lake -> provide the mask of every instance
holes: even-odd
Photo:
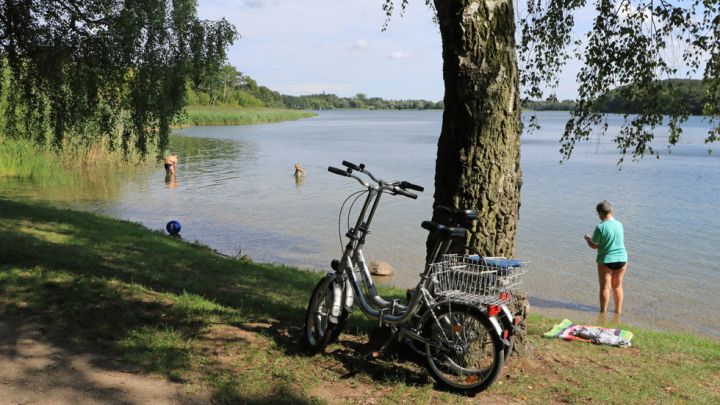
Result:
[[[171,218],[182,222],[184,239],[199,241],[227,254],[247,254],[255,260],[280,263],[322,271],[328,270],[330,260],[342,254],[338,234],[338,211],[343,200],[360,187],[355,181],[326,172],[329,165],[339,166],[342,160],[365,164],[375,175],[387,180],[403,179],[426,187],[417,200],[386,196],[381,203],[365,251],[368,260],[383,260],[394,266],[397,274],[383,282],[402,287],[413,287],[422,268],[426,232],[418,225],[431,216],[436,146],[443,115],[438,111],[321,111],[317,117],[296,121],[264,125],[190,128],[177,131],[171,143],[181,156],[176,183],[166,183],[161,165],[155,170],[139,169],[122,175],[86,176],[63,186],[33,184],[0,178],[0,195],[28,196],[83,210],[140,222],[153,229],[162,229]],[[559,138],[567,118],[566,112],[537,113],[541,128],[522,137],[522,202],[517,241],[517,256],[531,262],[524,287],[528,291],[533,309],[543,314],[594,323],[598,306],[595,252],[587,248],[582,236],[598,223],[594,205],[605,198],[614,204],[616,218],[624,223],[630,264],[626,277],[623,322],[651,328],[689,331],[720,338],[720,296],[715,292],[720,282],[720,216],[717,209],[720,195],[720,154],[710,154],[702,141],[710,125],[697,116],[686,122],[683,142],[667,154],[662,143],[663,131],[657,131],[663,156],[632,163],[628,158],[619,170],[617,150],[611,140],[623,117],[608,116],[609,133],[579,145],[570,161],[560,164]],[[299,184],[293,176],[293,163],[300,162],[308,174]]]

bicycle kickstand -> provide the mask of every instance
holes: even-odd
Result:
[[[375,359],[381,358],[384,354],[387,348],[395,338],[397,331],[393,330],[390,335],[386,340],[381,346],[381,347],[376,350],[372,352],[370,356]]]
[[[391,343],[396,336],[398,331],[397,327],[390,327],[390,334],[387,339],[385,339],[384,343],[376,350],[371,353],[369,357],[376,359],[382,357],[382,356],[387,348]],[[380,326],[382,329],[382,321],[383,315],[385,311],[381,309],[379,320]]]

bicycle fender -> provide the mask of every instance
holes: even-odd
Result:
[[[341,313],[342,305],[342,285],[341,287],[336,279],[332,284],[333,292],[333,301],[329,318],[328,316],[330,322],[336,324],[338,323],[338,319]]]
[[[493,326],[497,334],[501,341],[505,346],[509,346],[511,342],[507,339],[503,337],[503,330],[499,322],[495,316],[491,316],[493,317],[489,317],[490,322]]]
[[[499,323],[499,322],[495,316],[490,316],[489,319],[494,329],[498,336],[502,337],[502,328]]]
[[[352,312],[355,297],[354,296],[354,291],[350,283],[345,283],[344,290],[343,288],[344,294],[343,303],[344,305],[344,309],[348,312]]]
[[[500,319],[504,330],[508,330],[509,335],[514,335],[516,331],[515,330],[515,326],[513,323],[513,318],[514,318],[512,314],[507,306],[503,304],[501,307]]]

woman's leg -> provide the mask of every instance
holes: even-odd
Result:
[[[612,272],[611,270],[602,264],[598,263],[597,266],[599,282],[600,289],[599,293],[600,307],[600,312],[602,313],[607,312],[607,309],[609,301]]]
[[[611,280],[615,305],[615,312],[619,315],[622,311],[622,306],[624,295],[622,283],[623,281],[624,275],[627,269],[627,264],[625,264],[620,270],[612,271]]]

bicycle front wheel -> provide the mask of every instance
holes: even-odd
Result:
[[[310,299],[306,314],[304,329],[306,341],[311,351],[316,353],[322,351],[331,342],[338,337],[342,330],[348,314],[346,310],[342,309],[337,323],[332,323],[329,318],[333,302],[333,287],[335,276],[331,275],[322,279],[317,285]]]
[[[455,390],[470,392],[480,392],[491,386],[497,377],[503,364],[503,344],[489,320],[488,316],[476,307],[457,303],[446,303],[431,309],[435,316],[429,316],[423,328],[423,336],[427,339],[425,350],[429,368],[435,378],[440,384]]]

